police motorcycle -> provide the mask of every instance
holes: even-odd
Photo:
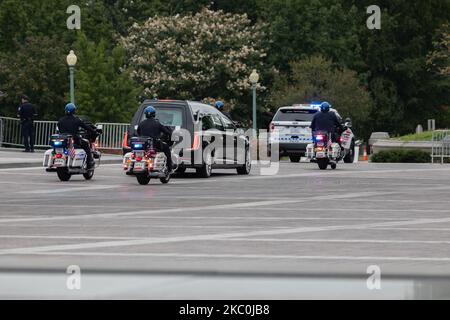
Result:
[[[126,172],[126,175],[135,176],[140,185],[148,185],[152,178],[159,178],[161,183],[166,184],[170,182],[172,171],[168,173],[167,166],[167,158],[163,151],[157,151],[157,147],[161,142],[161,140],[149,137],[132,137],[130,143],[132,151],[124,155],[123,168]],[[177,170],[178,157],[172,152],[172,159],[175,167],[174,170]],[[166,136],[164,140],[168,140]],[[170,146],[173,143],[169,143]]]
[[[352,163],[355,155],[354,154],[355,143],[354,139],[355,137],[351,129],[351,120],[347,118],[344,125],[344,130],[338,138],[338,142],[332,142],[332,137],[330,132],[318,131],[313,132],[313,143],[307,145],[306,156],[311,162],[316,162],[320,170],[326,170],[329,164],[332,169],[337,169],[337,163],[342,160],[346,163]]]
[[[73,175],[83,175],[85,180],[90,180],[94,177],[95,168],[100,165],[101,153],[97,148],[97,139],[103,132],[101,126],[97,127],[88,121],[84,122],[94,130],[94,132],[89,133],[82,129],[79,134],[81,138],[87,140],[90,145],[95,165],[88,169],[88,158],[85,151],[74,143],[74,137],[66,134],[53,134],[50,138],[50,143],[51,148],[44,153],[44,158],[43,165],[46,169],[46,172],[56,172],[58,177],[62,181],[69,181]]]

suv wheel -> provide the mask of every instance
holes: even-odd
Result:
[[[352,163],[354,162],[355,152],[355,143],[356,142],[352,141],[351,146],[349,152],[344,158],[344,163]]]
[[[251,159],[250,148],[248,148],[246,152],[246,157],[245,164],[242,166],[237,168],[237,173],[240,175],[246,175],[250,174],[251,168]]]
[[[289,157],[291,162],[296,163],[300,162],[301,158],[301,156],[299,155],[290,155]]]
[[[206,158],[204,164],[203,163],[202,167],[196,169],[197,174],[201,177],[204,178],[208,178],[211,176],[212,170],[212,157],[211,153],[207,153]]]

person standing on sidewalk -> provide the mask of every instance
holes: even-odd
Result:
[[[21,98],[22,103],[18,110],[18,116],[21,122],[22,135],[25,149],[24,152],[34,152],[34,120],[37,115],[35,107],[29,102],[29,98],[24,94]]]

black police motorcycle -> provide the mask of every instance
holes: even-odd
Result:
[[[45,152],[44,157],[43,165],[46,169],[46,172],[56,172],[58,177],[62,181],[69,181],[73,175],[81,174],[86,180],[90,180],[94,177],[95,168],[100,165],[101,155],[100,151],[97,150],[97,138],[103,133],[102,129],[97,127],[91,123],[85,121],[85,123],[93,129],[92,133],[82,130],[79,134],[81,138],[87,140],[90,146],[95,164],[90,168],[88,168],[88,158],[85,151],[74,143],[74,136],[63,134],[55,134],[50,137],[50,141],[49,143],[52,148]]]
[[[132,151],[124,156],[123,165],[127,175],[135,175],[139,184],[147,186],[152,178],[159,178],[162,184],[167,184],[170,180],[171,176],[171,172],[168,172],[167,165],[167,158],[163,151],[157,151],[157,146],[161,143],[161,139],[156,139],[149,137],[133,137],[130,144]]]

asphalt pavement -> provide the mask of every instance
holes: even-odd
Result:
[[[193,172],[174,177],[167,186],[153,180],[148,186],[139,186],[135,178],[125,176],[119,164],[106,164],[97,169],[93,181],[84,181],[81,176],[64,183],[39,167],[21,168],[0,168],[0,298],[64,298],[238,299],[359,298],[364,299],[393,298],[450,298],[450,249],[449,166],[421,164],[340,164],[337,170],[320,171],[315,164],[282,162],[276,175],[261,175],[260,168],[255,168],[250,176],[238,176],[234,170],[219,170],[209,179],[197,178]],[[81,269],[81,290],[69,290],[67,268],[74,265]],[[381,289],[368,288],[367,282],[374,267],[381,272]]]

